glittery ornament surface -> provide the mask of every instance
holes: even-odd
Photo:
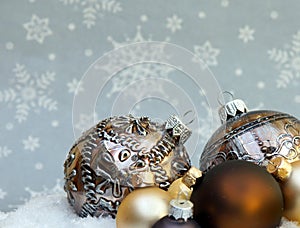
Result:
[[[64,165],[65,169],[65,190],[67,193],[69,201],[79,215],[83,217],[88,215],[97,216],[103,216],[110,215],[114,217],[123,198],[136,188],[151,186],[157,186],[166,190],[172,182],[186,173],[190,166],[189,158],[179,134],[173,135],[171,130],[172,128],[168,123],[160,124],[152,121],[147,117],[136,118],[130,115],[126,116],[112,117],[99,122],[96,126],[85,132],[81,138],[74,144],[69,153]],[[184,135],[184,142],[186,139],[186,135]]]
[[[215,132],[206,145],[200,159],[200,170],[205,171],[227,160],[240,159],[253,162],[262,166],[266,166],[268,160],[277,155],[285,157],[290,163],[300,159],[300,121],[291,115],[274,111],[252,111],[230,119]]]

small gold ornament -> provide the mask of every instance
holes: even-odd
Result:
[[[189,200],[191,196],[193,188],[191,187],[196,183],[196,179],[202,176],[202,172],[198,169],[194,167],[191,167],[188,171],[183,177],[176,180],[172,183],[168,190],[169,193],[173,199],[178,199]]]
[[[152,226],[155,222],[168,214],[169,207],[169,203],[172,199],[168,192],[161,189],[157,187],[148,187],[135,190],[125,197],[120,206],[117,213],[116,220],[117,228],[148,228]]]
[[[290,163],[285,159],[281,157],[274,157],[270,162],[267,168],[267,170],[271,173],[278,179],[283,193],[284,201],[285,205],[284,206],[284,211],[283,215],[290,220],[300,222],[300,161],[295,161],[297,162]]]

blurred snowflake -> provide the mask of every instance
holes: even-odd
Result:
[[[164,51],[164,42],[150,50],[144,50],[142,46],[125,46],[127,45],[147,41],[151,41],[151,35],[146,38],[142,35],[140,26],[138,26],[137,31],[134,37],[130,38],[127,37],[124,42],[117,42],[112,37],[108,37],[108,41],[111,42],[115,49],[122,47],[125,47],[112,56],[106,65],[95,66],[96,70],[98,68],[108,72],[114,70],[118,72],[115,76],[111,78],[112,87],[110,91],[107,95],[109,97],[114,94],[126,90],[124,95],[133,97],[137,100],[140,100],[148,96],[149,90],[158,92],[156,94],[164,94],[164,90],[161,85],[152,80],[147,80],[149,79],[168,78],[169,73],[175,69],[160,63],[166,61],[168,57]],[[120,71],[119,66],[124,64],[130,66]],[[150,59],[154,60],[152,63],[142,61]],[[130,85],[134,85],[130,87],[130,91],[125,89]],[[132,64],[138,62],[140,63],[133,65]]]
[[[12,152],[10,149],[5,146],[1,147],[3,146],[0,146],[0,158],[8,157]]]
[[[36,191],[34,190],[29,187],[25,187],[25,191],[26,191],[30,194],[30,198],[34,198],[34,197],[47,195],[51,194],[60,193],[64,193],[63,186],[61,179],[56,179],[55,185],[53,187],[49,188],[45,186],[43,186],[43,189],[39,191]]]
[[[182,23],[184,21],[175,14],[171,17],[168,17],[167,20],[166,28],[170,30],[171,30],[172,33],[174,33],[178,30],[181,30],[182,28]]]
[[[9,88],[0,92],[0,102],[7,103],[10,107],[11,105],[15,106],[16,110],[15,119],[20,123],[27,120],[27,118],[31,109],[35,109],[37,111],[41,108],[52,111],[57,109],[57,103],[58,102],[47,96],[51,93],[50,92],[49,88],[51,84],[55,79],[55,72],[47,72],[40,75],[36,74],[32,75],[28,73],[24,65],[17,64],[13,71],[16,74],[11,83],[12,87]]]
[[[247,42],[252,41],[254,40],[254,36],[255,30],[250,28],[247,24],[246,26],[243,26],[245,27],[239,29],[239,34],[238,38],[242,40],[245,43],[249,43]]]
[[[76,95],[77,94],[80,92],[84,91],[84,89],[81,81],[79,81],[75,78],[74,77],[72,81],[67,83],[68,91],[70,93],[72,93]]]
[[[300,31],[299,31],[294,35],[293,35],[291,43],[284,48],[282,49],[273,48],[273,49],[268,51],[269,57],[276,65],[276,70],[277,68],[280,72],[278,78],[276,81],[277,85],[277,88],[285,88],[290,84],[292,84],[299,85],[300,71]]]
[[[39,139],[38,137],[28,136],[28,138],[23,140],[22,141],[22,142],[24,146],[24,150],[27,150],[34,151],[38,148],[40,147]]]
[[[195,56],[193,60],[196,61],[200,60],[204,62],[205,64],[202,65],[202,68],[204,68],[208,66],[216,66],[218,65],[217,58],[220,53],[220,50],[212,47],[211,43],[208,41],[207,41],[201,46],[196,45],[195,44],[194,49]]]
[[[7,193],[0,188],[0,199],[4,199],[7,194]]]
[[[119,1],[113,0],[59,0],[62,2],[66,5],[74,5],[77,9],[78,7],[82,8],[83,20],[83,24],[85,24],[88,29],[89,29],[96,25],[96,22],[97,16],[103,17],[105,13],[106,12],[110,13],[114,13],[114,14],[119,12],[122,11],[121,3]]]
[[[33,14],[30,22],[23,24],[23,26],[27,31],[26,39],[29,40],[35,40],[39,43],[42,44],[46,36],[52,35],[52,31],[51,30],[48,26],[49,22],[49,19],[47,18],[40,19],[37,15]]]
[[[97,113],[89,114],[83,114],[83,113],[79,115],[79,121],[74,125],[75,129],[80,130],[78,131],[83,132],[87,130],[93,126],[98,119],[98,117]]]

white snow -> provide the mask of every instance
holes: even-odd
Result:
[[[51,228],[55,227],[66,228],[114,228],[116,227],[114,219],[106,218],[95,218],[89,217],[85,218],[81,218],[77,216],[69,205],[66,196],[63,194],[51,194],[53,195],[41,196],[33,198],[27,203],[19,208],[15,211],[7,213],[0,212],[0,227],[3,228]]]
[[[116,228],[115,221],[114,219],[106,218],[95,218],[89,217],[85,218],[81,218],[77,216],[69,205],[66,196],[62,193],[57,194],[51,194],[44,196],[39,196],[33,198],[24,205],[19,207],[16,211],[5,213],[0,211],[0,227],[3,228],[51,228],[55,227],[66,228],[72,227],[73,228]],[[300,228],[294,223],[283,219],[283,223],[281,228]]]

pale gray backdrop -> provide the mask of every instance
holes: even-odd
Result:
[[[81,77],[91,64],[105,53],[126,44],[143,41],[166,41],[182,46],[204,60],[216,78],[222,90],[232,91],[236,97],[244,99],[250,109],[272,109],[290,113],[299,118],[300,89],[300,0],[235,1],[231,0],[150,1],[144,0],[129,1],[113,0],[1,0],[0,5],[0,150],[0,210],[7,211],[23,203],[31,196],[61,191],[63,172],[62,165],[69,149],[74,141],[72,121],[72,107],[74,94],[89,92],[85,84],[80,82]],[[108,117],[111,112],[111,107],[119,93],[132,82],[157,76],[170,79],[190,95],[197,110],[198,129],[194,129],[194,134],[200,137],[199,141],[189,142],[187,146],[190,151],[197,142],[197,149],[191,152],[193,164],[198,167],[198,160],[205,141],[209,138],[211,131],[205,93],[196,89],[181,71],[156,65],[152,67],[134,67],[118,74],[108,83],[100,97],[102,101],[96,106],[95,113],[85,113],[83,109],[80,121],[73,124],[76,130],[84,130],[93,124],[94,120]],[[148,115],[159,122],[175,112],[171,104],[177,101],[178,95],[175,91],[165,95],[171,101],[155,99],[143,102],[133,107],[132,113],[138,115]],[[157,85],[148,84],[148,89],[154,86],[162,93],[167,92]],[[153,51],[155,55],[160,56],[159,52]],[[121,53],[130,57],[131,53]]]

